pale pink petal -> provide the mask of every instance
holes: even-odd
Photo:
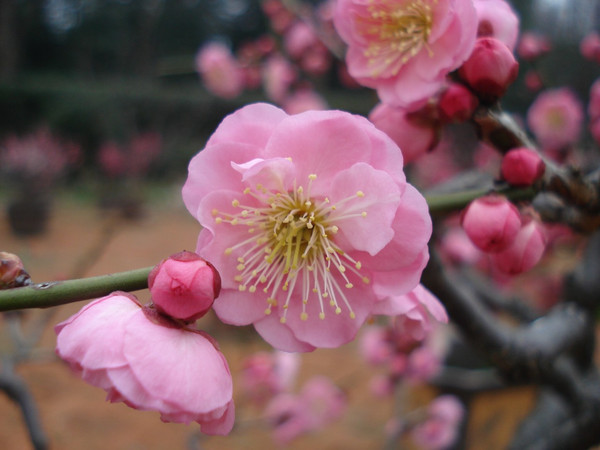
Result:
[[[301,341],[296,338],[290,328],[280,322],[279,317],[273,314],[271,314],[254,323],[254,326],[257,332],[269,343],[276,349],[289,352],[312,352],[316,347]]]

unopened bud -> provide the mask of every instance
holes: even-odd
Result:
[[[442,119],[448,122],[463,122],[471,118],[479,103],[478,99],[463,85],[456,83],[451,83],[448,87],[442,94],[439,101],[439,105],[440,115]]]
[[[168,257],[152,269],[148,278],[148,283],[154,305],[159,312],[177,319],[188,321],[194,321],[205,315],[211,307],[215,299],[219,294],[221,286],[220,276],[214,267],[195,253],[184,251]]]
[[[512,185],[517,186],[530,186],[544,174],[545,168],[545,164],[539,154],[534,150],[523,147],[510,150],[503,158],[501,168],[502,178]]]
[[[519,212],[515,206],[505,198],[500,196],[489,195],[484,197],[479,198],[470,203],[461,216],[461,223],[465,231],[475,246],[486,252],[495,253],[503,250],[512,244],[521,227],[521,221]]]
[[[494,267],[505,274],[514,275],[530,270],[539,262],[542,257],[545,250],[547,239],[543,225],[535,220],[532,220],[520,229],[514,241],[509,247],[502,251],[491,256],[491,261]]]
[[[488,103],[492,103],[499,99],[505,92],[508,86],[516,79],[518,72],[518,64],[513,54],[504,43],[494,38],[479,38],[476,42],[475,46],[469,58],[459,70],[459,74],[476,93],[483,102]]]
[[[0,289],[7,289],[24,286],[30,284],[30,275],[25,271],[24,266],[20,258],[14,254],[6,252],[0,252]]]

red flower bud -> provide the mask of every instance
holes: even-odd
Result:
[[[530,186],[544,174],[545,168],[545,164],[538,153],[534,150],[523,147],[510,150],[503,158],[501,168],[501,172],[502,178],[512,185],[517,186]]]
[[[518,64],[513,54],[503,42],[493,38],[479,38],[476,42],[475,46],[469,58],[459,70],[459,74],[477,94],[482,101],[488,103],[492,103],[500,98],[505,92],[508,86],[516,79],[518,72]]]
[[[475,246],[486,252],[495,253],[503,250],[512,244],[521,226],[521,221],[519,212],[515,206],[504,197],[489,195],[491,196],[482,197],[471,202],[462,215],[461,219],[461,223],[465,231]]]
[[[547,241],[543,225],[535,220],[532,220],[520,229],[512,245],[502,251],[491,256],[491,260],[494,267],[506,274],[515,275],[529,270],[535,266],[540,260],[544,253]]]
[[[30,279],[29,274],[25,271],[24,266],[20,258],[14,254],[6,252],[0,252],[0,289],[6,289],[24,286],[28,283]]]
[[[456,83],[451,83],[448,87],[442,94],[439,101],[439,109],[441,118],[448,122],[463,122],[471,118],[479,103],[478,99],[465,87],[463,85]]]
[[[158,311],[174,318],[189,321],[194,321],[206,314],[219,294],[221,286],[220,276],[214,267],[195,253],[184,251],[168,257],[153,268],[148,277],[148,283],[154,305]]]

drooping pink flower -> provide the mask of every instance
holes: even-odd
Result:
[[[547,150],[555,150],[569,146],[575,143],[580,135],[584,116],[582,104],[568,87],[543,91],[536,99],[527,112],[527,123],[542,147]]]
[[[274,436],[276,441],[281,444],[285,444],[305,433],[315,431],[323,428],[341,417],[347,408],[347,400],[345,395],[328,377],[316,376],[307,381],[298,395],[285,393],[275,397],[267,407],[265,414],[274,425]]]
[[[545,170],[545,164],[538,153],[534,150],[524,147],[512,149],[503,156],[501,170],[502,178],[512,185],[519,186],[530,186],[544,174]]]
[[[458,428],[464,416],[465,412],[464,407],[456,397],[451,395],[444,395],[433,400],[428,409],[428,416],[425,421],[415,427],[412,432],[412,436],[415,441],[427,449],[436,450],[441,450],[447,448],[454,443],[458,435]]]
[[[513,204],[504,197],[493,195],[489,195],[477,199],[471,202],[467,208],[463,211],[461,218],[461,224],[466,233],[474,244],[476,246],[483,251],[493,253],[501,251],[505,249],[513,243],[521,227],[521,221],[519,212]]]
[[[203,46],[198,52],[196,58],[196,69],[201,76],[205,86],[209,91],[218,96],[228,99],[237,97],[244,88],[244,77],[241,69],[230,50],[225,44],[217,42],[212,42]]]
[[[335,347],[353,339],[358,329],[379,302],[411,291],[417,284],[428,257],[427,243],[431,233],[431,221],[424,198],[406,181],[402,166],[402,154],[394,142],[364,118],[339,111],[311,111],[291,116],[269,104],[254,104],[241,109],[224,120],[209,140],[204,150],[192,159],[183,193],[184,202],[203,227],[198,240],[197,252],[215,265],[222,277],[222,291],[214,306],[217,315],[227,323],[239,325],[253,324],[260,334],[276,348],[288,351],[308,351],[318,347]]]
[[[120,291],[83,306],[78,313],[55,327],[57,338],[56,351],[84,381],[107,391],[107,401],[122,402],[135,409],[159,411],[163,421],[184,423],[199,422],[204,433],[226,435],[232,429],[234,418],[234,407],[232,399],[232,380],[227,363],[211,337],[204,333],[190,328],[182,327],[151,309],[142,307],[134,296]]]
[[[405,163],[410,163],[429,151],[437,144],[439,137],[439,124],[433,121],[426,122],[412,115],[403,108],[394,107],[380,102],[369,114],[369,120],[379,129],[387,134],[401,149]]]
[[[542,35],[530,32],[524,32],[521,36],[517,48],[517,53],[520,58],[524,60],[532,60],[537,58],[550,51],[551,49],[551,45],[548,39]]]
[[[484,102],[491,103],[497,100],[503,95],[510,84],[516,79],[518,72],[518,64],[509,48],[502,42],[494,38],[478,38],[472,53],[459,70],[460,75],[479,97]]]
[[[157,310],[171,317],[189,322],[194,321],[205,315],[211,307],[215,298],[219,295],[221,284],[219,275],[212,265],[194,253],[186,251],[182,251],[162,261],[152,269],[148,277],[148,286],[152,296],[152,300]]]
[[[492,37],[501,41],[512,51],[514,51],[517,41],[519,30],[519,19],[509,3],[503,0],[474,0],[474,5],[476,9],[478,18],[478,37]]]
[[[580,51],[583,57],[589,60],[594,61],[600,62],[600,34],[595,31],[590,33],[584,37],[580,44]]]
[[[540,261],[544,253],[547,242],[547,238],[544,229],[543,224],[535,220],[531,220],[520,229],[512,244],[507,248],[500,252],[491,255],[491,259],[492,265],[502,273],[510,275],[516,275],[531,269]]]
[[[375,2],[366,2],[362,0],[338,0],[336,7],[334,21],[336,29],[348,46],[346,58],[350,74],[362,84],[376,89],[382,102],[410,109],[421,106],[442,87],[447,74],[458,68],[468,57],[473,47],[477,31],[477,15],[472,0],[386,0]]]

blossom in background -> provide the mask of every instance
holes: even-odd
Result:
[[[222,277],[222,291],[214,306],[217,315],[226,323],[238,325],[253,324],[259,333],[276,348],[288,351],[310,351],[317,347],[336,347],[353,339],[361,325],[382,301],[405,294],[415,288],[428,259],[427,243],[431,234],[431,220],[425,200],[405,179],[400,151],[393,141],[364,118],[339,111],[311,111],[290,116],[280,109],[267,104],[252,104],[225,118],[199,154],[190,161],[188,178],[183,189],[183,202],[203,227],[198,240],[197,252],[215,265]],[[384,307],[378,313],[387,314]]]
[[[401,149],[405,163],[410,163],[434,148],[439,139],[439,123],[433,119],[429,120],[421,119],[420,115],[411,114],[404,109],[391,106],[380,102],[369,114],[369,120],[379,129],[387,134]]]
[[[273,398],[265,410],[265,414],[274,427],[274,439],[280,444],[286,444],[304,433],[316,431],[323,428],[341,417],[345,411],[347,406],[346,396],[328,377],[316,376],[307,381],[300,392],[296,395],[289,393],[283,393]]]
[[[363,85],[376,89],[382,102],[411,109],[420,107],[441,88],[447,75],[459,67],[468,57],[473,47],[477,33],[478,17],[472,0],[386,0],[375,2],[367,2],[360,0],[338,0],[334,18],[335,26],[342,39],[348,44],[346,59],[350,74]]]
[[[501,0],[474,0],[474,5],[477,11],[478,23],[477,37],[492,37],[501,41],[513,52],[516,45],[519,32],[519,18],[508,2]]]
[[[228,47],[224,44],[219,42],[210,42],[202,47],[198,52],[195,60],[197,73],[199,73],[206,88],[215,95],[228,99],[234,98],[238,96],[244,88],[244,76],[243,71]]]
[[[551,50],[551,43],[545,36],[531,32],[524,32],[522,34],[517,47],[517,55],[524,60],[533,60],[547,53]]]
[[[203,433],[225,435],[233,428],[234,408],[232,397],[232,379],[226,360],[211,337],[200,331],[177,324],[169,318],[158,314],[156,310],[141,305],[134,296],[123,292],[116,292],[85,305],[78,313],[55,327],[57,338],[56,352],[83,380],[106,391],[108,400],[112,402],[123,402],[134,409],[159,411],[163,421],[184,423],[199,422]]]
[[[157,158],[160,154],[162,147],[162,138],[160,134],[152,132],[147,132],[132,137],[126,145],[120,145],[111,141],[105,143],[99,148],[97,160],[104,173],[110,177],[115,178],[125,176],[139,177],[147,173],[151,165]]]
[[[539,94],[527,112],[527,124],[544,150],[556,150],[567,147],[578,141],[581,132],[584,115],[582,104],[569,88],[558,88],[545,91]]]
[[[580,51],[582,55],[585,58],[592,61],[600,62],[600,35],[597,31],[593,31],[584,37],[584,38],[580,43]]]
[[[241,379],[242,388],[246,396],[252,400],[256,405],[262,405],[271,400],[274,396],[283,392],[287,392],[291,390],[295,381],[298,371],[300,363],[300,358],[298,354],[278,351],[272,352],[260,352],[245,358],[242,364]]]
[[[505,249],[497,253],[490,255],[492,266],[504,274],[516,275],[531,269],[540,261],[545,251],[548,240],[544,229],[544,225],[536,220],[530,220],[522,226],[511,245]]]
[[[296,114],[311,110],[325,110],[328,106],[325,100],[317,93],[313,89],[300,89],[289,95],[287,97],[282,104],[283,109],[289,114]]]
[[[263,87],[268,98],[273,101],[279,103],[285,99],[292,84],[297,78],[297,74],[295,69],[292,65],[283,55],[276,53],[269,57],[265,63],[262,69]]]
[[[411,434],[416,443],[430,450],[441,450],[449,447],[457,440],[459,428],[465,414],[465,409],[461,402],[454,395],[442,395],[433,400],[428,407],[427,417],[424,421],[413,428]]]

